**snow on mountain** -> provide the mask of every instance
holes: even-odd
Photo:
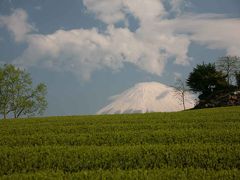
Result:
[[[145,83],[140,83],[118,95],[111,98],[112,102],[108,105],[97,112],[97,114],[124,114],[135,113],[156,112],[170,112],[179,111],[183,110],[183,105],[179,98],[176,94],[173,88],[157,82],[143,82]],[[186,109],[194,108],[195,102],[194,98],[191,94],[187,93],[185,99],[185,103]]]

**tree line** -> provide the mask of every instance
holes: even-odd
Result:
[[[180,97],[184,110],[186,105],[184,104],[185,98],[185,92],[191,91],[198,94],[199,101],[203,100],[210,100],[216,97],[221,94],[226,94],[240,90],[240,57],[234,56],[224,56],[226,57],[221,57],[213,63],[206,63],[198,64],[189,75],[185,82],[179,78],[176,82],[174,87],[175,87],[176,94]]]

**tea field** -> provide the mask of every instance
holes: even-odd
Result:
[[[240,179],[240,107],[230,107],[213,109],[195,110],[172,113],[153,113],[126,115],[77,116],[65,117],[51,117],[26,119],[8,120],[0,120],[0,179],[120,179],[210,179]]]

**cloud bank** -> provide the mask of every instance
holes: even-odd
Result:
[[[174,59],[174,63],[182,65],[188,65],[191,57],[188,57],[189,46],[193,42],[203,45],[211,49],[222,49],[226,50],[228,54],[236,55],[240,55],[240,38],[239,34],[240,24],[240,19],[234,18],[229,18],[225,15],[207,14],[186,14],[181,9],[184,5],[184,0],[174,0],[168,1],[170,9],[165,8],[166,0],[133,0],[129,1],[125,0],[82,0],[88,12],[93,13],[96,19],[106,24],[107,28],[103,31],[97,27],[90,29],[59,30],[51,34],[45,35],[35,32],[35,28],[28,21],[28,15],[23,9],[15,9],[12,14],[8,16],[0,16],[0,26],[6,27],[13,35],[16,42],[21,42],[29,44],[23,54],[14,60],[14,63],[26,67],[38,66],[61,71],[70,71],[86,80],[90,79],[93,72],[106,68],[117,71],[124,67],[125,63],[130,63],[143,70],[152,74],[161,75],[164,70],[165,64],[170,60]],[[133,31],[128,27],[129,23],[134,23],[129,20],[129,15],[133,16],[139,23],[139,27]],[[125,26],[121,27],[115,25],[120,22],[124,22]]]
[[[24,41],[27,39],[25,39],[27,34],[35,30],[34,26],[33,26],[27,22],[28,16],[26,12],[24,10],[20,9],[15,9],[10,16],[0,16],[0,27],[3,26],[5,26],[12,34],[15,41],[18,42]]]

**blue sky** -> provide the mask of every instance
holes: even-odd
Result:
[[[9,63],[26,68],[31,74],[35,83],[44,82],[48,87],[48,101],[49,105],[45,115],[64,115],[93,114],[109,102],[109,97],[118,94],[137,83],[151,81],[157,81],[173,86],[176,77],[186,78],[196,64],[204,62],[212,62],[220,56],[229,55],[240,55],[240,0],[234,0],[113,0],[34,0],[0,0],[0,64]]]

